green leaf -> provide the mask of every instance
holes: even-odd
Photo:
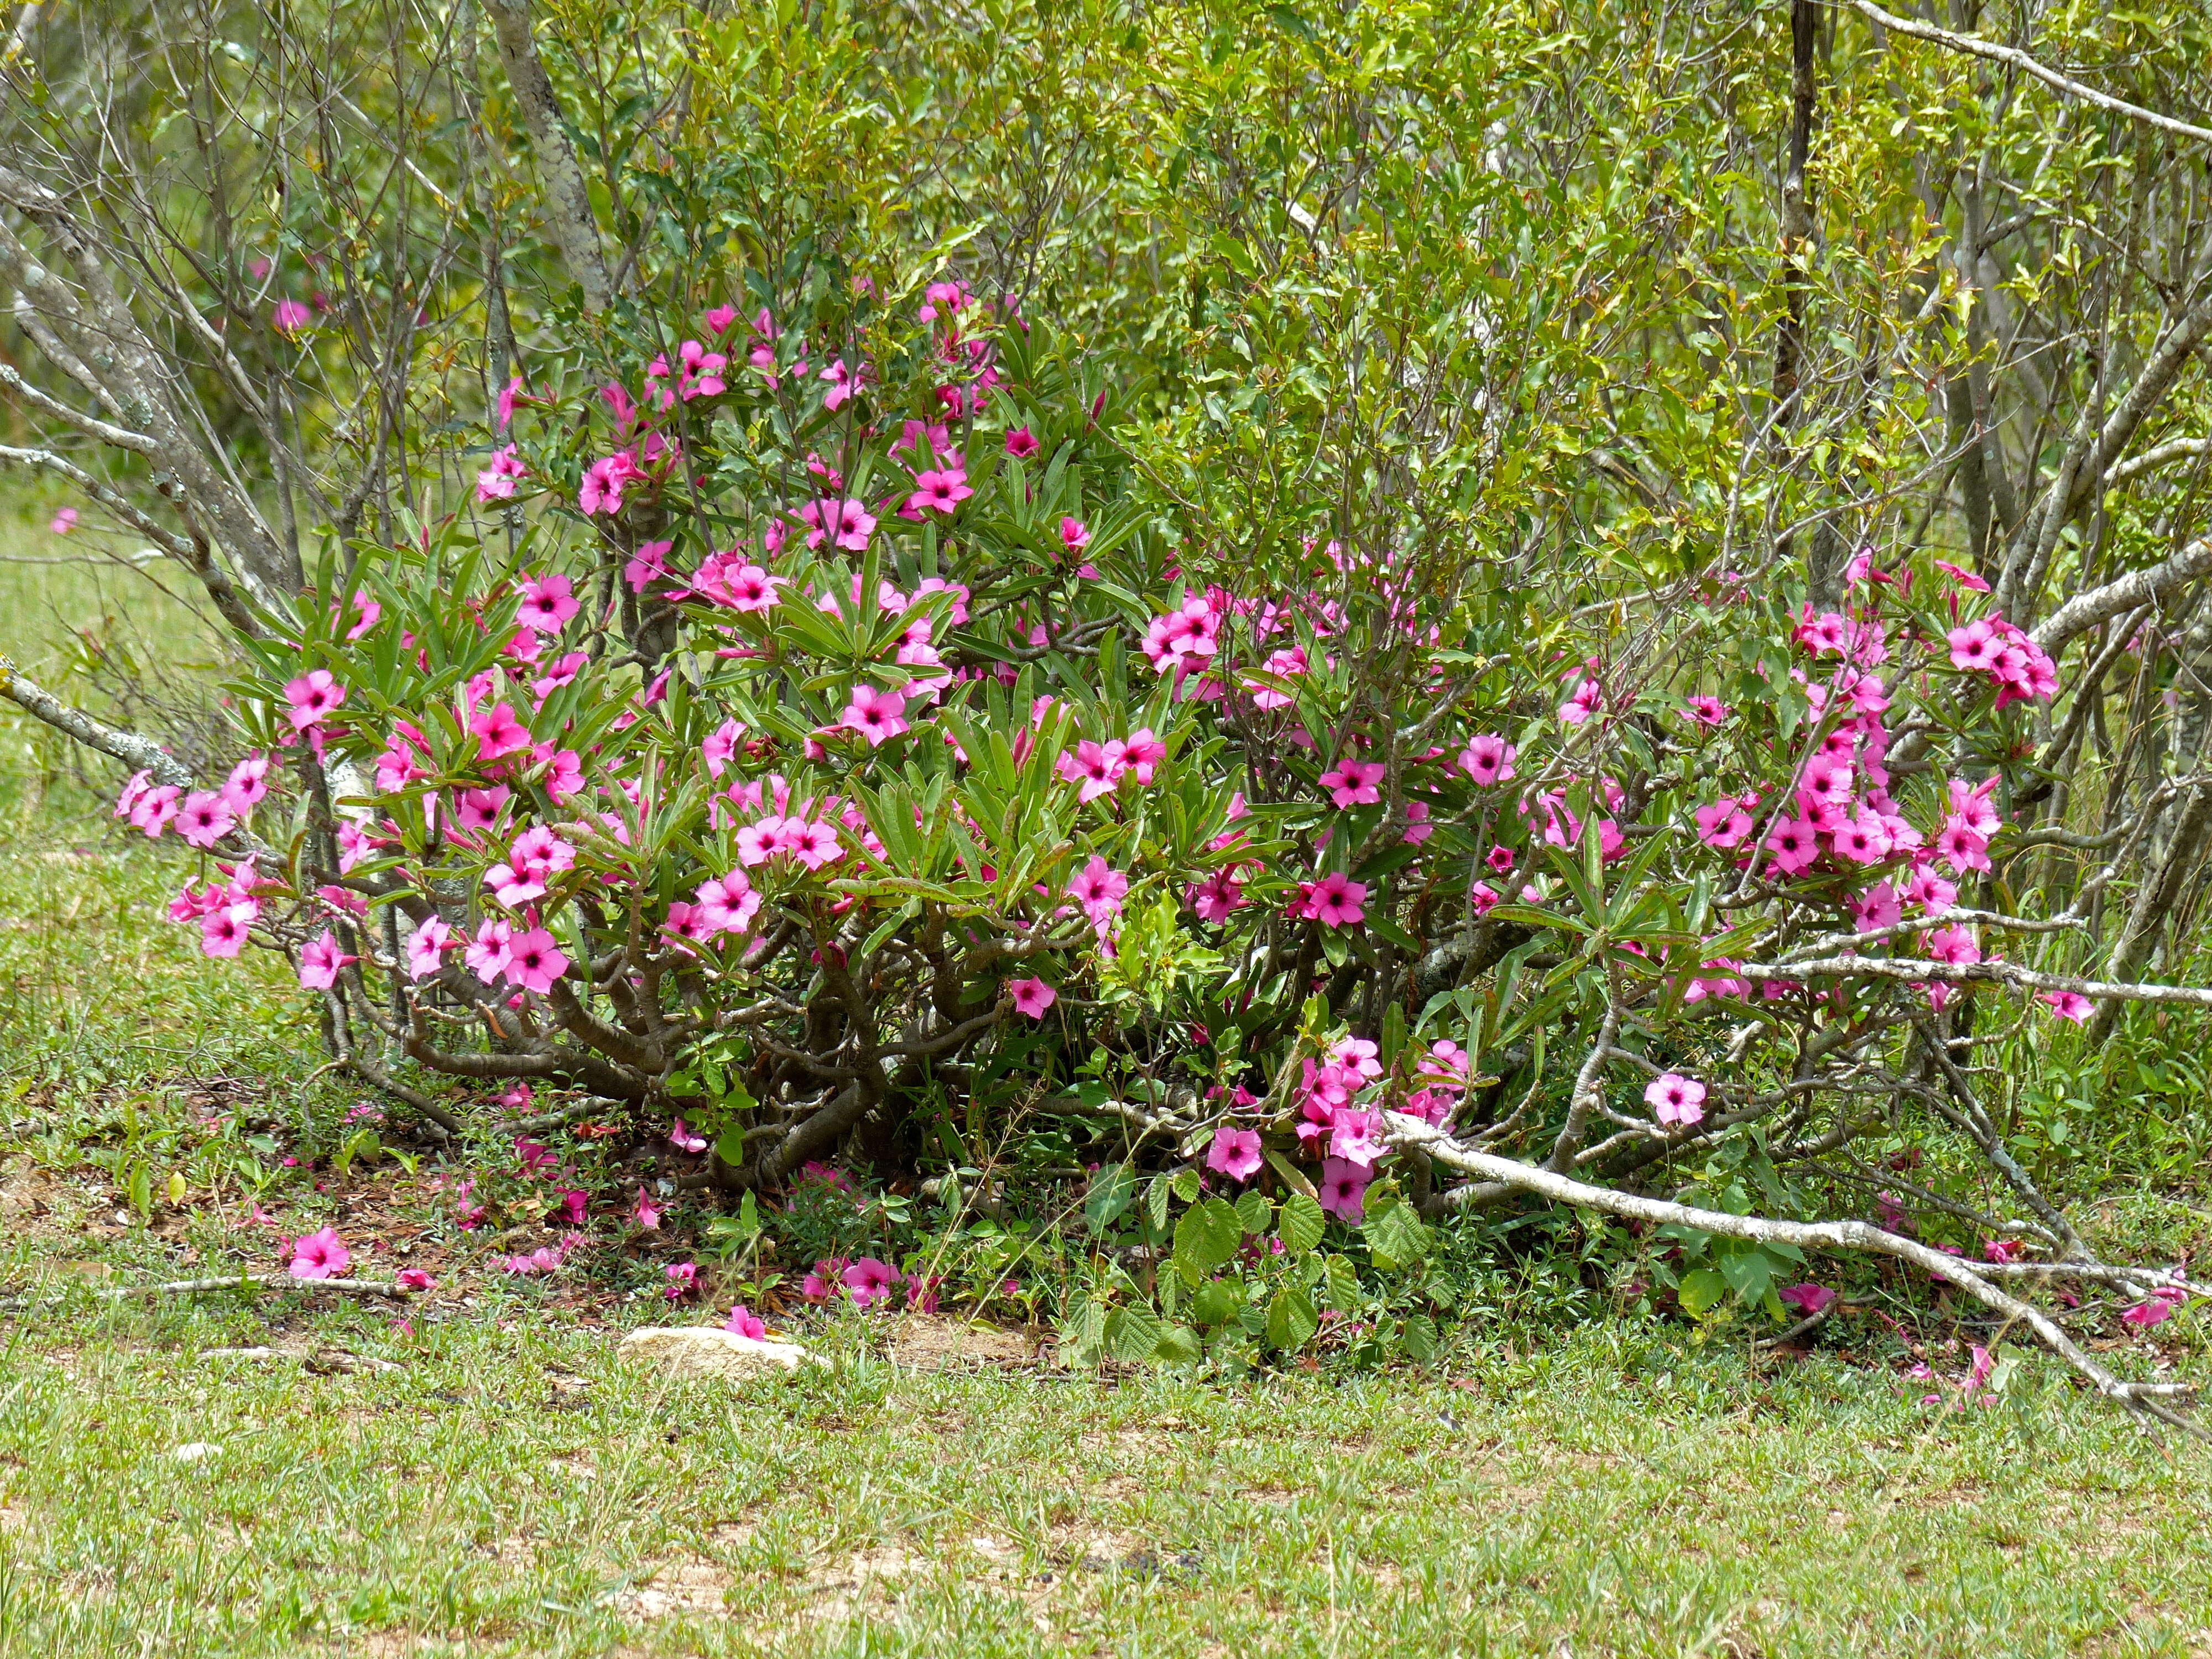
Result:
[[[1248,1190],[1240,1197],[1235,1206],[1246,1235],[1263,1234],[1273,1220],[1273,1206],[1264,1194],[1256,1191]]]
[[[714,1153],[725,1163],[734,1166],[742,1164],[744,1154],[744,1134],[741,1127],[733,1126],[720,1134],[714,1146]]]
[[[1174,1242],[1174,1259],[1188,1281],[1194,1285],[1209,1277],[1232,1258],[1243,1242],[1244,1229],[1236,1209],[1220,1198],[1211,1198],[1187,1210],[1176,1224]]]
[[[1146,1205],[1152,1224],[1156,1231],[1163,1231],[1166,1228],[1171,1191],[1170,1177],[1164,1173],[1155,1176],[1146,1188]]]
[[[1203,1358],[1204,1351],[1197,1334],[1187,1326],[1175,1324],[1164,1327],[1152,1358],[1162,1364],[1194,1364]]]
[[[1136,1175],[1129,1165],[1124,1164],[1100,1172],[1093,1180],[1085,1205],[1086,1223],[1092,1236],[1099,1236],[1132,1205],[1137,1190]]]
[[[1434,1358],[1438,1344],[1438,1330],[1434,1322],[1425,1315],[1415,1315],[1406,1321],[1401,1337],[1401,1345],[1407,1356],[1418,1363],[1425,1364]]]
[[[1678,1298],[1684,1310],[1693,1316],[1701,1316],[1719,1302],[1729,1288],[1727,1281],[1717,1270],[1709,1267],[1697,1269],[1684,1276],[1677,1289]]]
[[[1302,1256],[1319,1243],[1325,1230],[1326,1218],[1316,1200],[1307,1193],[1292,1193],[1283,1200],[1278,1229],[1286,1250],[1293,1257]]]
[[[1771,1283],[1774,1270],[1771,1260],[1756,1248],[1722,1256],[1718,1269],[1741,1301],[1749,1304],[1761,1301]]]
[[[1236,1320],[1243,1301],[1238,1283],[1224,1280],[1213,1280],[1206,1283],[1199,1289],[1192,1303],[1192,1316],[1198,1323],[1211,1327],[1224,1325]]]
[[[1142,1304],[1132,1304],[1115,1310],[1106,1320],[1103,1346],[1108,1358],[1126,1363],[1139,1363],[1150,1359],[1158,1348],[1165,1328],[1152,1309]]]
[[[1107,1311],[1102,1304],[1086,1298],[1074,1305],[1059,1328],[1059,1349],[1075,1364],[1096,1364],[1103,1344]]]
[[[1294,1285],[1279,1289],[1267,1310],[1265,1331],[1266,1340],[1271,1347],[1285,1352],[1295,1351],[1311,1340],[1319,1328],[1320,1321],[1310,1300],[1303,1290]]]
[[[1420,1260],[1433,1245],[1433,1235],[1421,1222],[1412,1204],[1401,1202],[1392,1206],[1369,1219],[1362,1229],[1377,1265],[1393,1270],[1406,1267]]]

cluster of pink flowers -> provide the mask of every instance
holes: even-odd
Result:
[[[1996,688],[1996,707],[2001,708],[2011,702],[2050,698],[2057,692],[2056,663],[2024,632],[2002,617],[1993,614],[1948,631],[1950,662],[1963,671],[1985,675]]]
[[[838,1256],[817,1260],[802,1282],[802,1293],[809,1302],[823,1303],[842,1298],[859,1309],[888,1309],[902,1293],[905,1307],[926,1313],[938,1310],[939,1278],[912,1273],[902,1274],[894,1266],[870,1255],[854,1258]]]

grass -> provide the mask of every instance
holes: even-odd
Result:
[[[0,1368],[0,1651],[130,1653],[1535,1654],[2188,1654],[2205,1651],[2212,1567],[2200,1534],[2212,1487],[2203,1457],[2170,1457],[2045,1379],[1984,1413],[1931,1413],[1903,1401],[1882,1380],[1821,1360],[1760,1377],[1726,1349],[1695,1353],[1636,1329],[1595,1328],[1522,1358],[1494,1346],[1446,1377],[1287,1378],[1228,1391],[1153,1375],[1119,1379],[930,1374],[887,1361],[848,1328],[828,1334],[836,1363],[785,1379],[673,1382],[616,1364],[610,1335],[499,1296],[404,1340],[384,1316],[354,1308],[73,1310],[15,1339]],[[207,1351],[270,1335],[263,1322],[398,1365],[393,1372],[324,1375]]]
[[[459,1234],[435,1173],[285,1166],[283,1155],[326,1151],[357,1093],[325,1077],[301,1000],[265,962],[210,968],[159,908],[190,867],[179,851],[132,838],[65,785],[42,792],[0,749],[0,1654],[2212,1654],[2212,1461],[2199,1447],[2151,1441],[2029,1354],[1989,1409],[1930,1408],[1868,1356],[1754,1357],[1743,1329],[1608,1322],[1570,1329],[1472,1327],[1429,1371],[1291,1371],[1232,1388],[1154,1372],[1111,1376],[924,1363],[900,1324],[853,1316],[795,1326],[826,1361],[786,1379],[680,1381],[617,1360],[619,1330],[659,1316],[658,1265],[631,1243],[602,1252],[595,1275],[525,1284],[487,1270],[490,1242]],[[273,1264],[274,1237],[324,1224],[438,1270],[441,1287],[405,1311],[306,1294],[117,1302],[102,1285]],[[0,606],[26,663],[57,652],[56,623],[111,598],[81,567],[0,566],[46,574]],[[2144,1193],[2106,1223],[2146,1249],[2212,1249],[2203,1200]],[[2167,1358],[2202,1374],[2203,1318],[2193,1314]],[[148,1170],[143,1212],[127,1197],[135,1164]]]

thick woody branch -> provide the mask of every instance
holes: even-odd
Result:
[[[0,653],[0,693],[35,717],[82,744],[149,774],[160,783],[187,789],[195,782],[190,772],[150,738],[110,726],[64,704],[43,688],[21,675],[11,659]]]
[[[2072,639],[2106,621],[2147,604],[2156,603],[2178,588],[2212,570],[2212,537],[2193,542],[2165,561],[2128,574],[2070,599],[2031,632],[2032,639],[2055,657]]]
[[[600,313],[611,301],[611,285],[603,257],[597,222],[576,154],[564,129],[558,100],[534,42],[528,0],[485,0],[501,57],[528,131],[544,191],[548,228],[570,272],[581,288],[586,313]]]

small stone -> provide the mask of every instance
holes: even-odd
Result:
[[[742,1376],[769,1369],[793,1370],[810,1357],[807,1350],[794,1343],[751,1339],[710,1325],[671,1328],[642,1328],[624,1336],[617,1350],[619,1358],[660,1363],[678,1375]]]
[[[194,1442],[182,1444],[173,1448],[170,1455],[176,1461],[188,1464],[196,1463],[216,1455],[221,1448],[213,1443]]]

